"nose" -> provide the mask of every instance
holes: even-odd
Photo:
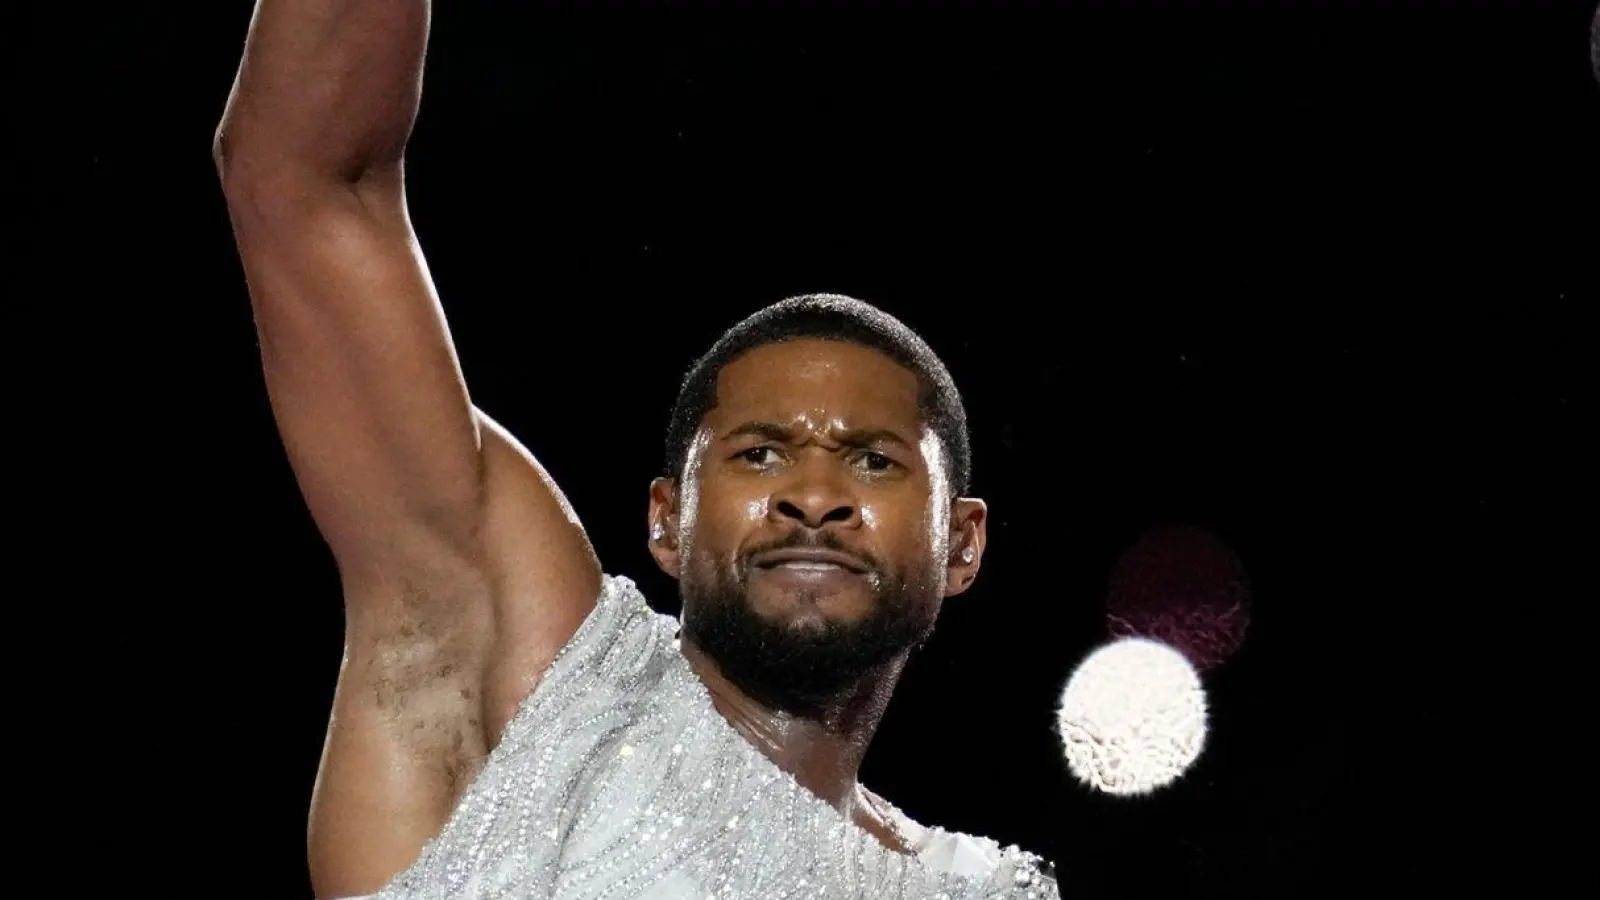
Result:
[[[797,466],[794,474],[772,496],[769,508],[774,516],[791,523],[798,523],[812,529],[820,529],[830,524],[850,528],[860,524],[860,503],[844,481],[820,470],[826,466]]]

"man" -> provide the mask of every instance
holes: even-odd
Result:
[[[604,575],[575,513],[529,452],[471,403],[403,201],[402,155],[417,108],[430,11],[426,0],[260,0],[214,148],[256,314],[269,397],[300,488],[338,563],[347,610],[346,648],[309,822],[309,861],[318,896],[445,897],[1055,897],[1055,886],[1027,853],[917,824],[856,782],[857,769],[908,654],[930,632],[943,598],[968,588],[979,569],[986,532],[983,502],[961,497],[969,467],[964,411],[944,366],[909,329],[866,304],[834,296],[801,297],[769,308],[729,332],[686,378],[670,431],[667,473],[650,485],[649,542],[656,561],[682,584],[683,625],[651,612],[629,580]]]

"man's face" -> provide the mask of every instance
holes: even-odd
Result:
[[[918,414],[916,375],[875,350],[844,342],[799,340],[755,348],[722,370],[715,401],[691,448],[677,498],[675,552],[670,562],[681,583],[684,637],[718,662],[725,675],[762,701],[799,713],[924,640],[932,629],[943,597],[969,582],[976,560],[951,581],[951,503],[941,445]],[[963,516],[956,538],[981,544],[982,513]],[[667,512],[668,502],[652,505],[652,516]]]

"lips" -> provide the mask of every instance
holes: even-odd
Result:
[[[868,570],[860,561],[849,555],[831,550],[807,548],[793,548],[764,552],[757,555],[751,560],[756,567],[768,569],[782,567],[797,570],[825,571],[831,569],[843,569],[855,574],[863,574]]]

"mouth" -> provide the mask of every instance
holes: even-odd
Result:
[[[820,549],[797,548],[760,553],[751,560],[757,568],[768,570],[780,570],[800,574],[805,573],[822,574],[842,572],[859,575],[866,573],[867,568],[852,556],[835,551]]]

